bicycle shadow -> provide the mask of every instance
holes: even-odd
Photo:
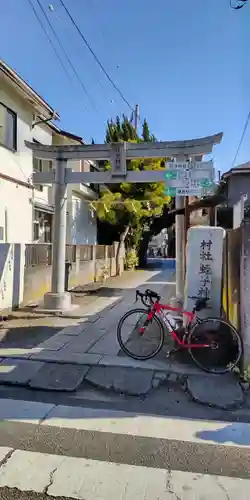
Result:
[[[250,427],[243,423],[238,422],[234,422],[229,424],[222,428],[214,430],[205,430],[197,432],[195,435],[198,438],[205,441],[212,441],[218,444],[228,444],[232,443],[241,446],[250,446]]]

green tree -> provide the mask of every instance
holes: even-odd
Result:
[[[95,204],[98,218],[102,221],[107,222],[117,227],[119,236],[119,242],[117,254],[117,270],[120,259],[120,253],[123,243],[128,247],[134,247],[139,245],[144,233],[148,233],[153,219],[158,218],[162,215],[164,206],[169,204],[170,198],[164,196],[164,183],[145,183],[131,184],[124,182],[117,184],[112,184],[106,187],[100,198]],[[135,129],[126,116],[123,116],[121,121],[118,116],[115,122],[111,120],[107,122],[106,138],[106,142],[118,142],[120,141],[139,142],[145,139],[139,137]],[[164,163],[162,159],[146,160],[130,160],[127,165],[128,170],[140,171],[143,170],[158,170],[164,168]],[[148,130],[147,133],[152,138],[146,120],[145,121]],[[105,168],[110,170],[110,165],[107,161]]]
[[[152,136],[151,136],[148,123],[146,119],[144,119],[142,130],[142,136],[144,141],[146,142],[150,142]]]

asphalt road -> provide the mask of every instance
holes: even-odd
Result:
[[[113,432],[100,432],[96,430],[91,430],[62,427],[38,425],[21,422],[1,421],[0,426],[0,445],[20,450],[43,453],[54,455],[81,458],[116,463],[146,467],[177,470],[202,474],[208,474],[232,477],[250,478],[250,456],[248,447],[234,446],[224,446],[224,443],[212,444],[206,442],[180,441],[176,439],[159,438],[127,434],[117,434]],[[173,419],[173,425],[177,425]]]

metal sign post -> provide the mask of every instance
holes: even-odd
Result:
[[[211,153],[214,145],[221,142],[222,134],[218,134],[213,136],[187,141],[159,142],[151,143],[123,143],[92,145],[48,146],[26,141],[26,146],[32,150],[35,157],[41,159],[52,160],[56,161],[56,172],[38,172],[33,174],[33,182],[40,184],[55,184],[55,207],[53,243],[52,274],[52,291],[44,295],[44,308],[54,310],[70,310],[70,294],[64,290],[65,266],[66,220],[67,184],[78,183],[111,184],[125,181],[129,183],[141,183],[162,182],[166,181],[165,170],[153,171],[127,171],[126,164],[127,160],[139,158],[161,158],[174,157],[176,161],[175,165],[178,164],[178,158],[190,158],[194,160],[200,157],[204,154]],[[99,160],[110,160],[112,164],[112,172],[73,172],[67,165],[67,160],[82,160],[80,159]],[[183,244],[184,232],[176,223],[176,262],[179,270],[177,278],[177,293],[183,296]]]

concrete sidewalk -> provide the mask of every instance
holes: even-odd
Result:
[[[23,319],[22,328],[25,337],[25,321],[32,324],[32,328],[36,330],[36,322],[48,329],[51,334],[44,340],[39,342],[39,336],[35,336],[36,342],[23,345],[19,342],[0,347],[0,384],[27,387],[34,390],[70,392],[84,389],[85,385],[126,395],[144,397],[163,384],[166,385],[169,381],[179,383],[193,400],[206,405],[224,409],[234,409],[243,406],[245,397],[237,378],[231,374],[227,376],[207,376],[192,364],[179,363],[165,357],[163,348],[160,359],[154,358],[147,361],[137,361],[126,356],[121,356],[120,347],[117,341],[116,332],[118,321],[124,313],[135,306],[135,289],[144,290],[149,287],[160,293],[164,302],[174,295],[175,285],[173,272],[169,270],[160,271],[140,271],[124,273],[122,277],[109,279],[104,287],[96,294],[84,295],[78,292],[74,293],[74,303],[78,302],[78,307],[68,315],[61,317],[47,316],[39,310],[30,315],[27,320]]]
[[[151,288],[160,293],[164,300],[168,300],[175,292],[174,274],[172,270],[162,270],[160,271],[137,271],[124,273],[120,278],[110,278],[97,294],[92,294],[83,297],[79,292],[74,293],[74,302],[79,304],[73,312],[60,318],[46,315],[38,310],[29,315],[27,319],[22,319],[17,315],[17,323],[22,325],[23,332],[25,337],[25,320],[27,328],[27,334],[31,323],[33,329],[42,325],[53,332],[54,327],[54,335],[50,335],[46,340],[29,345],[16,342],[12,345],[7,342],[2,343],[0,350],[0,383],[5,383],[25,385],[29,384],[32,387],[57,390],[74,390],[79,386],[90,367],[98,365],[105,367],[123,367],[141,368],[151,372],[156,370],[166,372],[171,371],[170,364],[165,361],[152,361],[147,364],[124,357],[117,356],[120,350],[116,337],[117,324],[121,316],[128,310],[135,307],[135,288],[142,290]],[[11,324],[6,324],[6,336]],[[60,329],[60,324],[66,327]]]

